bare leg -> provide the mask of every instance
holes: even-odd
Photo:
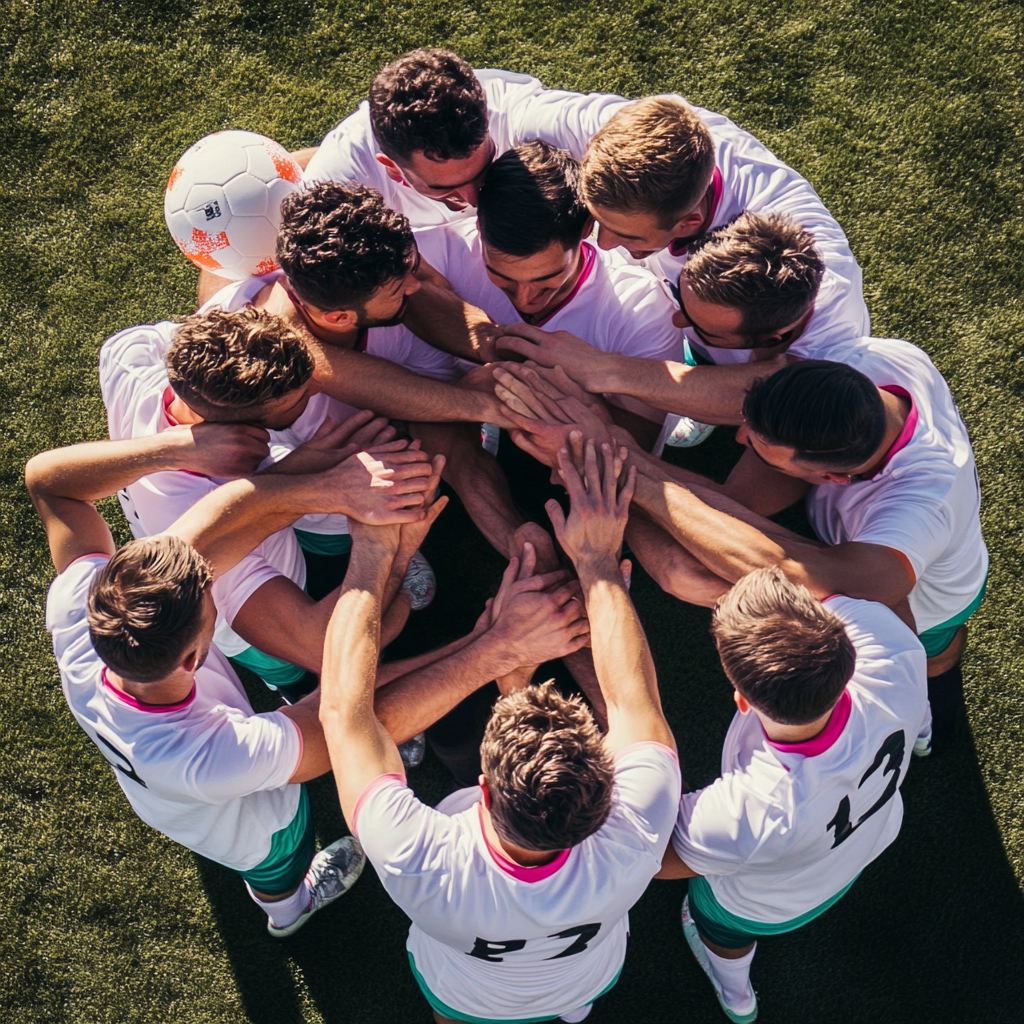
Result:
[[[730,949],[720,946],[704,936],[700,935],[703,944],[715,954],[725,959],[739,959],[746,955],[753,949],[755,944],[751,944],[742,949]]]
[[[774,514],[787,508],[806,494],[810,484],[797,478],[788,476],[768,466],[758,458],[754,452],[748,449],[742,456],[721,488],[722,492],[753,511],[765,516]]]
[[[662,424],[654,422],[635,412],[609,404],[608,408],[615,424],[629,431],[644,450],[651,451],[660,434]]]
[[[393,641],[402,631],[408,620],[411,610],[411,603],[407,594],[400,591],[382,616],[380,645],[382,648]]]
[[[316,147],[311,147],[291,152],[291,156],[299,165],[304,171],[308,164],[320,147]]]

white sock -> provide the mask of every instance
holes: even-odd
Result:
[[[252,898],[264,911],[274,926],[280,928],[286,927],[294,923],[309,906],[310,891],[304,879],[292,895],[276,901],[265,901],[256,896],[251,887],[246,883],[249,892]]]
[[[932,715],[930,701],[926,706],[926,717],[917,737],[922,739],[928,735],[932,728]]]
[[[588,1003],[585,1006],[561,1015],[559,1019],[570,1024],[578,1024],[584,1020],[590,1013],[593,1007],[593,1003]]]
[[[704,946],[716,980],[720,985],[725,1002],[735,1013],[744,1014],[753,1009],[754,997],[749,978],[750,968],[756,949],[756,942],[753,949],[743,957],[736,959],[728,959],[720,956]]]

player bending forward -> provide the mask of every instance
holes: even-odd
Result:
[[[790,582],[779,568],[771,566],[746,575],[717,603],[711,628],[738,708],[723,745],[721,778],[699,791],[684,794],[661,878],[692,877],[682,911],[684,935],[697,960],[711,980],[725,1013],[734,1022],[755,1021],[758,1005],[748,976],[758,937],[790,932],[823,913],[844,895],[864,868],[897,837],[904,811],[900,794],[914,743],[926,715],[925,653],[918,639],[886,606],[836,595],[819,603],[805,587]]]
[[[567,521],[554,502],[548,503],[557,537],[576,565],[590,620],[595,664],[608,709],[609,731],[601,737],[587,708],[561,697],[551,684],[521,690],[498,701],[483,742],[481,785],[453,793],[434,810],[420,802],[406,785],[397,748],[373,714],[372,694],[378,654],[382,591],[399,539],[396,529],[353,527],[354,548],[345,587],[329,627],[322,680],[321,717],[344,812],[391,896],[413,920],[407,945],[411,968],[438,1021],[581,1021],[595,999],[615,983],[624,961],[629,912],[658,868],[676,814],[681,783],[673,737],[661,711],[652,659],[625,587],[618,559],[634,477],[616,494],[620,463],[606,447],[602,474],[593,445],[587,450],[585,483],[563,453],[562,469],[572,504]]]

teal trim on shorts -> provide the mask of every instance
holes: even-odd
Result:
[[[293,531],[302,550],[310,554],[325,556],[341,556],[349,553],[352,548],[352,540],[350,534],[324,534],[314,533],[293,528]]]
[[[689,366],[694,366],[698,365],[695,357],[691,349],[688,338],[687,340],[684,335],[684,363]]]
[[[923,645],[927,656],[933,657],[945,651],[952,642],[957,631],[980,606],[985,596],[987,587],[987,578],[978,594],[968,607],[950,619],[933,627],[918,635]]]
[[[267,685],[275,689],[279,686],[292,684],[302,679],[305,674],[305,669],[263,652],[251,646],[230,658],[261,677]]]
[[[726,949],[741,949],[755,942],[759,937],[781,934],[798,929],[821,915],[847,893],[858,877],[859,873],[847,886],[813,909],[793,919],[778,923],[768,923],[745,919],[731,913],[719,904],[706,878],[699,876],[691,878],[689,884],[689,905],[691,914],[700,934]]]
[[[480,1018],[458,1011],[444,1003],[432,993],[416,966],[412,953],[407,951],[410,967],[419,988],[433,1010],[443,1017],[469,1024],[537,1024],[558,1019],[558,1014],[548,1016],[496,1021],[491,1018]],[[590,1001],[592,1002],[609,992],[619,980],[622,968],[620,967],[612,981],[596,996]]]
[[[273,834],[269,853],[259,865],[240,874],[255,891],[269,895],[276,895],[294,890],[304,878],[315,853],[315,835],[311,817],[307,788],[302,784],[298,808],[294,817],[289,825]]]

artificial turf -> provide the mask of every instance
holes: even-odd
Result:
[[[736,120],[809,178],[847,231],[862,267],[875,332],[923,345],[946,376],[972,433],[983,490],[983,523],[992,558],[988,600],[974,618],[965,663],[967,715],[954,742],[909,772],[903,834],[832,911],[799,932],[762,942],[753,971],[765,1021],[1018,1021],[1024,1013],[1024,936],[1022,799],[1024,664],[1019,617],[1024,587],[1022,415],[1022,97],[1019,8],[1010,2],[745,0],[494,3],[290,0],[198,3],[5,0],[0,25],[0,325],[3,702],[0,777],[0,1006],[10,1022],[411,1022],[429,1019],[404,961],[405,920],[369,872],[347,898],[284,944],[270,941],[237,876],[172,844],[134,818],[110,770],[66,710],[42,618],[52,566],[20,477],[27,458],[41,449],[106,436],[95,366],[98,347],[115,330],[190,312],[197,274],[172,245],[162,222],[162,194],[169,168],[190,142],[215,129],[243,126],[275,137],[292,149],[313,144],[363,97],[374,70],[400,52],[422,45],[448,45],[475,64],[532,73],[551,86],[637,95],[675,90]],[[691,786],[713,779],[732,701],[707,636],[708,613],[674,601],[637,572],[634,590]],[[677,918],[684,883],[654,883],[633,912],[631,947],[621,982],[594,1010],[593,1022],[721,1021],[710,987],[685,950]],[[412,626],[410,643],[437,643],[469,627],[502,566],[454,503],[429,537],[426,551],[438,570],[439,598]],[[329,779],[312,785],[317,832],[327,842],[345,829]],[[708,472],[723,473],[737,449],[721,430],[692,460]],[[449,784],[430,758],[411,778],[424,798],[436,800]],[[115,502],[103,506],[120,540],[127,534]]]

